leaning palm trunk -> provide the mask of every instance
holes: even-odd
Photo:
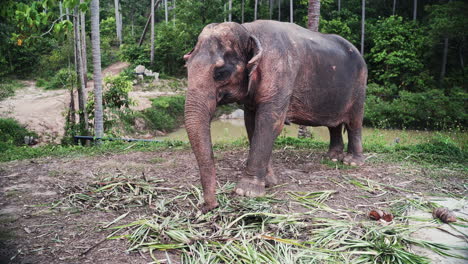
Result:
[[[91,0],[91,23],[92,45],[93,62],[94,70],[94,94],[95,100],[94,104],[95,108],[94,112],[95,114],[94,118],[95,138],[102,138],[104,133],[103,120],[102,93],[102,82],[101,63],[100,40],[99,13],[99,0]]]

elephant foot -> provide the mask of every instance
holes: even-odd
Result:
[[[220,205],[216,202],[210,203],[206,203],[206,201],[200,208],[201,212],[204,214],[218,207]]]
[[[341,151],[329,150],[326,156],[332,161],[334,162],[343,161],[343,160],[345,157],[343,151]]]
[[[364,157],[362,154],[358,155],[354,154],[348,154],[344,157],[343,162],[345,165],[356,166],[360,166],[364,164]]]
[[[264,196],[266,192],[265,191],[265,182],[259,180],[255,178],[249,178],[243,177],[238,183],[234,189],[235,193],[241,196],[251,197],[255,197]]]
[[[278,184],[279,183],[279,179],[278,178],[275,174],[272,169],[268,169],[267,173],[265,177],[265,181],[266,187],[272,187]]]

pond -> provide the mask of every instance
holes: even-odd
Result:
[[[410,130],[386,129],[378,129],[365,127],[363,130],[363,138],[364,142],[376,142],[389,144],[393,144],[398,139],[400,144],[412,144],[426,142],[430,141],[431,138],[438,133],[451,137],[456,142],[461,145],[468,140],[468,133],[458,131],[456,132],[446,132]],[[247,137],[243,119],[223,119],[219,120],[216,120],[211,123],[211,129],[212,141],[215,143],[231,141],[240,138]],[[327,127],[308,127],[309,131],[311,131],[314,139],[327,142],[329,141],[329,135]],[[187,133],[183,127],[163,137],[159,137],[158,139],[166,139],[188,141]],[[287,136],[296,137],[298,133],[298,125],[293,124],[291,125],[285,125],[283,130],[280,136]],[[345,142],[347,142],[347,133],[343,137]]]

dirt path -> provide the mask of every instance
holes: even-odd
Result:
[[[0,117],[10,117],[16,119],[30,130],[35,131],[40,137],[40,143],[59,143],[64,133],[65,117],[70,99],[68,90],[45,90],[36,86],[34,81],[24,81],[26,86],[24,89],[17,91],[16,95],[3,101],[0,101]],[[103,70],[103,76],[116,75],[130,65],[125,62],[117,62]],[[94,87],[94,82],[89,80],[87,90],[91,92]]]
[[[4,263],[148,263],[152,260],[147,252],[125,252],[130,243],[124,239],[106,240],[113,230],[103,230],[102,227],[125,213],[130,212],[119,224],[128,223],[136,219],[158,214],[153,207],[146,205],[138,207],[125,207],[123,200],[117,204],[124,207],[119,209],[73,208],[64,204],[51,205],[59,201],[67,201],[73,193],[81,192],[94,183],[108,181],[109,177],[127,176],[154,182],[162,189],[172,189],[189,188],[193,185],[199,185],[198,172],[195,159],[190,150],[162,150],[155,152],[136,152],[125,154],[108,154],[90,157],[66,158],[47,158],[0,163],[0,264],[6,258],[14,260]],[[337,190],[327,203],[331,208],[357,210],[350,217],[356,220],[368,219],[366,215],[358,212],[365,212],[377,206],[383,210],[387,210],[393,200],[417,193],[437,193],[448,190],[458,195],[467,195],[462,186],[467,182],[462,178],[446,178],[428,177],[425,168],[398,164],[368,164],[359,168],[338,169],[322,163],[322,153],[282,149],[274,152],[274,169],[279,176],[282,184],[268,193],[281,201],[285,201],[283,210],[294,212],[301,212],[301,207],[292,203],[287,191],[299,191],[308,192],[320,190]],[[216,152],[218,178],[221,185],[239,180],[247,155],[247,150],[226,150]],[[374,193],[349,183],[350,179],[360,178],[394,186],[394,188],[380,189]],[[158,258],[164,260],[170,256],[171,261],[162,263],[179,263],[178,250],[169,251],[169,256],[162,251],[155,252]],[[174,210],[187,210],[196,212],[196,208],[180,197],[174,204]],[[152,198],[157,203],[167,198],[163,192]],[[229,199],[242,199],[232,194]]]

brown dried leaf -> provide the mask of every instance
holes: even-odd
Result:
[[[440,207],[434,209],[432,214],[434,218],[437,218],[441,220],[442,222],[447,223],[456,222],[456,217],[454,213],[447,208],[445,207]]]
[[[390,213],[380,210],[376,209],[369,212],[369,217],[374,220],[382,220],[387,222],[391,222],[393,219],[393,215]]]
[[[384,213],[383,211],[376,209],[378,210],[373,210],[369,212],[369,217],[374,220],[379,220],[383,217]]]
[[[387,213],[385,212],[382,218],[384,220],[387,222],[391,222],[393,219],[394,218],[392,214],[391,213]]]

